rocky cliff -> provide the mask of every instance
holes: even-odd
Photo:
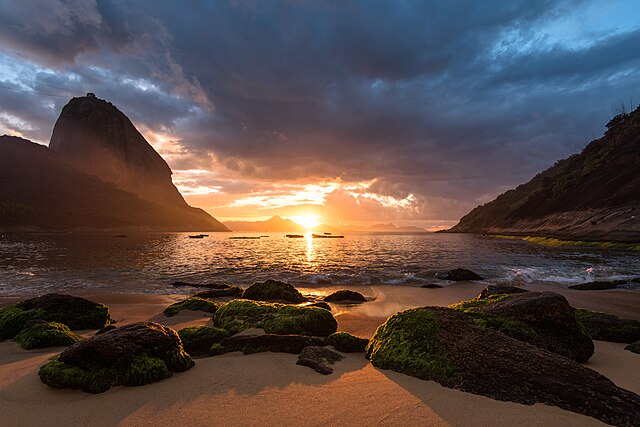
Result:
[[[527,235],[598,241],[640,241],[640,107],[631,113],[622,113],[613,118],[607,125],[607,131],[603,137],[593,141],[580,153],[558,162],[526,183],[499,196],[493,201],[474,209],[449,231],[477,233]]]

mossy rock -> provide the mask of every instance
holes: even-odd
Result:
[[[439,307],[424,307],[405,311],[394,315],[378,328],[367,347],[366,356],[377,368],[389,369],[425,380],[433,380],[444,386],[501,400],[530,405],[541,403],[590,416],[613,425],[635,425],[640,415],[640,396],[618,387],[606,377],[567,358],[513,339],[501,333],[488,328],[477,326],[469,316],[451,309]]]
[[[65,350],[40,369],[39,376],[44,383],[52,387],[78,389],[92,393],[104,392],[111,387],[120,385],[137,386],[161,380],[172,376],[172,372],[180,372],[191,368],[195,364],[190,356],[184,351],[180,338],[174,330],[154,322],[140,322],[121,327],[76,343]]]
[[[163,312],[167,317],[171,317],[176,315],[183,310],[200,311],[211,313],[215,313],[218,308],[219,308],[220,304],[214,301],[194,296],[173,304],[166,308]]]
[[[576,319],[583,327],[586,332],[592,339],[612,342],[625,343],[631,343],[640,340],[640,321],[621,318],[612,314],[605,313],[578,308],[574,309]]]
[[[316,307],[328,310],[328,311],[332,311],[330,306],[328,303],[322,301],[318,302],[312,303],[307,306],[312,307]]]
[[[227,331],[221,328],[204,326],[195,326],[182,329],[178,332],[184,348],[186,352],[193,356],[209,355],[210,353],[211,347],[230,335]]]
[[[339,290],[325,297],[323,300],[327,302],[342,303],[360,303],[367,302],[367,298],[358,292],[349,290]]]
[[[451,308],[463,312],[472,318],[477,325],[490,328],[503,333],[515,339],[520,340],[580,362],[586,362],[593,354],[595,348],[591,339],[576,320],[572,308],[563,296],[549,292],[527,292],[521,293],[492,295],[485,298],[466,301],[449,306]]]
[[[192,296],[208,299],[213,298],[228,297],[232,297],[241,296],[244,290],[242,288],[235,286],[223,285],[226,286],[216,289],[211,289],[204,291],[199,292]]]
[[[369,339],[360,338],[345,332],[337,332],[330,335],[325,339],[325,344],[333,346],[337,351],[348,353],[357,353],[364,352],[369,342]]]
[[[317,372],[326,375],[333,373],[333,369],[329,366],[340,360],[344,359],[344,356],[329,349],[319,346],[308,346],[301,351],[296,364],[309,367],[313,369]]]
[[[282,281],[268,279],[270,280],[260,281],[256,282],[248,288],[244,290],[242,298],[251,300],[262,301],[272,301],[292,303],[300,303],[308,301],[293,285]]]
[[[53,322],[48,322],[41,320],[33,320],[28,322],[14,339],[23,349],[28,350],[56,346],[69,346],[83,339],[74,333],[64,324]]]
[[[81,329],[99,329],[109,324],[111,321],[108,307],[79,297],[54,293],[31,299],[0,309],[0,341],[13,338],[18,334],[29,320],[41,320],[52,322],[61,323],[74,330]]]
[[[337,322],[330,311],[320,308],[307,306],[303,307],[277,303],[271,303],[239,299],[222,305],[213,317],[214,326],[221,327],[233,334],[251,328],[263,328],[267,333],[284,335],[289,334],[299,334],[317,336],[325,336],[329,335],[337,330]]]
[[[256,336],[236,335],[223,339],[219,344],[215,344],[210,350],[211,355],[219,354],[223,352],[241,351],[245,354],[250,354],[262,352],[281,352],[293,354],[300,354],[304,348],[310,346],[324,346],[324,341],[320,338],[298,335],[285,335],[265,334]]]
[[[490,285],[481,291],[481,292],[476,298],[476,300],[484,299],[491,296],[496,295],[504,295],[509,294],[524,293],[528,290],[517,287],[506,285]]]

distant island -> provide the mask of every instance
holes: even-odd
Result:
[[[630,113],[622,113],[616,116],[606,125],[607,131],[602,138],[592,141],[581,153],[559,161],[553,166],[537,175],[530,181],[504,193],[491,202],[477,207],[461,219],[459,223],[447,231],[454,232],[521,235],[528,235],[575,240],[608,241],[640,241],[640,107]]]
[[[229,231],[226,227],[203,210],[189,206],[171,180],[172,171],[164,160],[145,139],[126,116],[112,104],[97,98],[91,93],[84,97],[73,98],[63,109],[54,127],[49,148],[21,138],[6,135],[0,137],[0,228],[4,230],[26,231],[31,230],[92,230],[126,228],[175,231],[190,230],[215,231]]]
[[[222,223],[231,230],[241,232],[304,232],[311,229],[297,223],[290,219],[285,219],[277,215],[265,221],[226,221]],[[392,223],[378,224],[370,226],[345,225],[341,226],[322,224],[312,227],[313,231],[334,233],[339,232],[361,231],[368,232],[428,232],[424,228],[409,226],[397,227]]]

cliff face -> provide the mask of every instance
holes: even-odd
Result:
[[[229,231],[226,227],[201,209],[189,207],[171,181],[171,170],[159,154],[150,146],[125,115],[111,104],[90,96],[72,99],[64,109],[55,126],[50,148],[16,137],[0,136],[0,229],[35,228],[46,230],[63,230],[81,228],[97,229],[131,227],[143,230],[198,231]]]
[[[497,234],[537,235],[572,239],[634,241],[640,240],[640,107],[633,112],[616,116],[607,125],[608,130],[602,138],[592,141],[581,153],[560,161],[528,182],[499,196],[493,201],[474,209],[449,231]]]
[[[84,97],[73,98],[63,109],[54,127],[49,147],[61,154],[78,169],[95,176],[106,182],[114,182],[118,188],[135,194],[144,199],[163,204],[188,206],[171,180],[172,171],[164,160],[145,139],[126,116],[112,104],[89,94]]]

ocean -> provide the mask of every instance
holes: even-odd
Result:
[[[377,233],[346,233],[344,239],[289,239],[282,233],[262,233],[270,237],[242,240],[228,239],[233,236],[260,236],[254,233],[212,233],[204,239],[189,239],[187,233],[138,233],[120,237],[104,234],[5,234],[0,239],[0,295],[22,297],[57,291],[78,291],[124,293],[190,293],[192,289],[176,288],[170,285],[173,281],[216,282],[247,286],[255,281],[271,278],[287,281],[297,286],[309,288],[379,285],[418,286],[429,283],[449,284],[434,278],[436,272],[459,267],[471,269],[486,278],[485,283],[509,283],[519,285],[535,282],[545,282],[565,286],[595,280],[610,280],[640,276],[640,253],[623,250],[542,246],[528,242],[464,234],[416,233]]]

